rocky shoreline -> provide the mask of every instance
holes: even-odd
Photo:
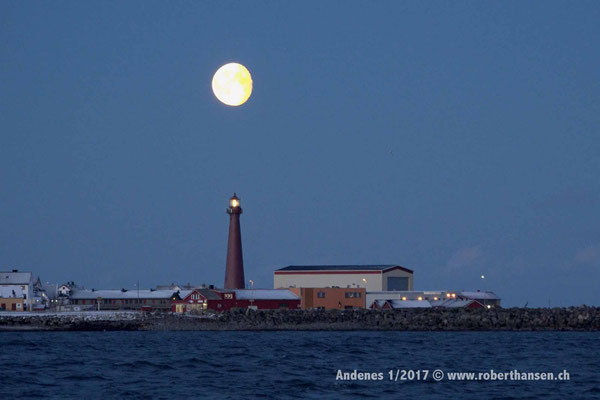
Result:
[[[193,315],[155,314],[136,312],[124,312],[45,314],[29,314],[11,315],[7,313],[0,314],[0,331],[90,331],[185,330],[390,330],[413,331],[600,331],[600,308],[583,306],[564,308],[515,308],[484,310],[450,309],[416,309],[381,311],[376,310],[306,311],[275,310],[269,311],[236,310],[218,314]]]

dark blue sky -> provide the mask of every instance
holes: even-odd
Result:
[[[508,305],[599,304],[600,262],[600,6],[599,2],[211,2],[0,2],[0,268],[30,269],[49,282],[74,280],[88,287],[131,287],[139,279],[143,288],[171,282],[223,284],[228,217],[225,213],[228,198],[235,190],[243,201],[242,227],[246,276],[262,287],[272,287],[272,270],[290,264],[394,263],[415,270],[415,289],[494,289]],[[254,91],[248,103],[235,109],[219,103],[211,92],[211,77],[220,65],[233,61],[245,64],[253,75]]]

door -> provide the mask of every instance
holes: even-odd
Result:
[[[387,290],[390,291],[407,291],[408,289],[408,277],[388,277],[387,280]]]

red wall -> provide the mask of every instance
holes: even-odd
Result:
[[[300,309],[300,299],[296,300],[254,300],[252,303],[250,300],[222,299],[220,300],[207,300],[207,308],[216,311],[225,311],[234,308],[246,308],[252,305],[257,307],[259,309],[277,309],[281,308],[292,309]],[[280,307],[280,304],[287,304],[287,307]],[[218,304],[222,304],[219,309]]]
[[[301,299],[291,300],[280,300],[276,299],[262,300],[240,300],[236,299],[233,292],[233,299],[226,299],[224,295],[225,293],[230,294],[227,292],[215,292],[223,298],[216,300],[207,300],[207,309],[219,312],[228,310],[232,308],[246,308],[250,306],[255,306],[259,309],[278,309],[282,308],[287,309],[300,309],[301,305]],[[185,299],[178,301],[173,301],[171,309],[175,312],[175,304],[190,304],[191,299],[193,304],[197,304],[202,301],[192,300],[192,295],[197,293],[192,291]],[[286,307],[280,307],[280,304],[286,304]]]

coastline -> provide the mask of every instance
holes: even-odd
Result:
[[[37,314],[22,313],[15,315],[0,313],[0,332],[15,331],[232,331],[240,330],[257,331],[292,330],[384,330],[407,331],[600,331],[600,307],[581,306],[565,308],[513,308],[488,310],[444,309],[421,309],[384,311],[374,310],[333,310],[329,311],[303,310],[279,310],[267,311],[235,310],[218,314],[193,315],[153,314],[132,311],[124,312],[96,312]]]

